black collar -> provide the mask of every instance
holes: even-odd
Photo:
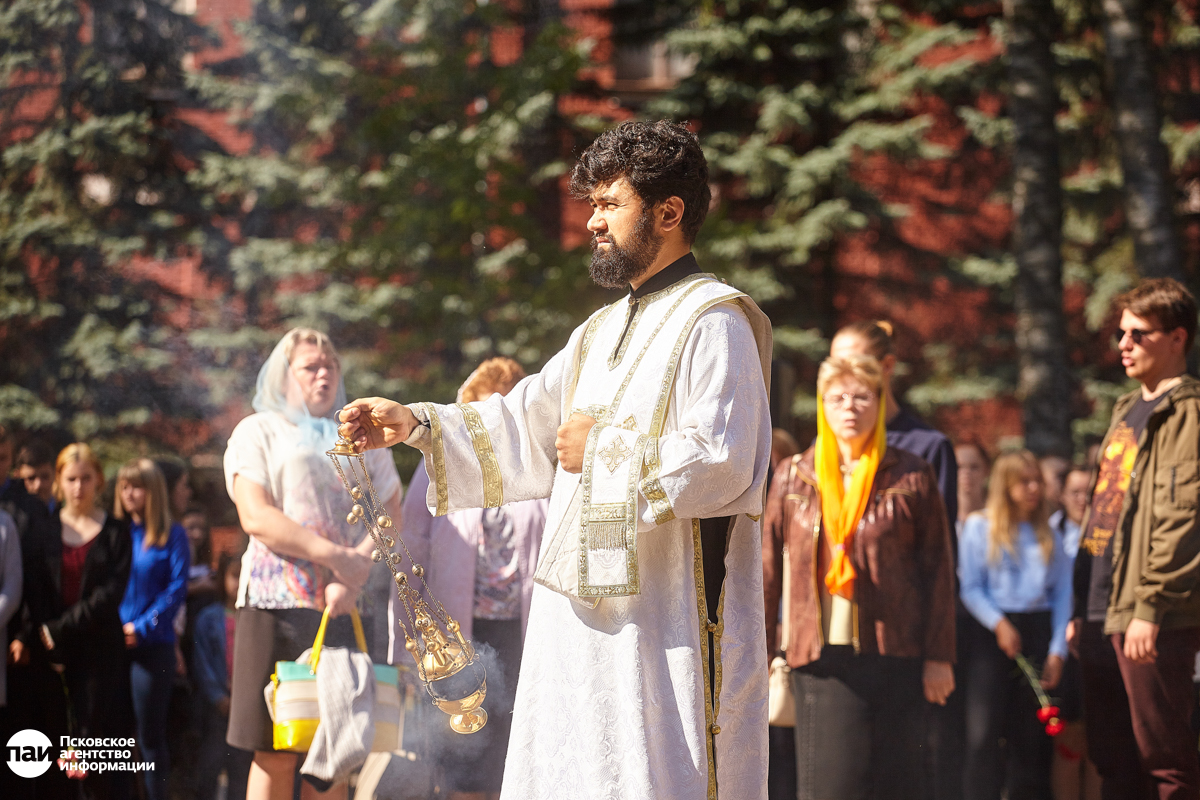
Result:
[[[647,295],[666,288],[688,276],[700,272],[697,262],[693,253],[689,252],[652,276],[636,289],[631,288],[629,295],[631,302],[638,300]]]

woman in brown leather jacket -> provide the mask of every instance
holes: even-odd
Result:
[[[954,688],[952,666],[955,650],[953,563],[947,518],[931,467],[915,455],[885,445],[882,369],[873,357],[825,360],[818,375],[818,441],[804,453],[781,464],[770,491],[764,529],[763,554],[768,648],[783,651],[790,667],[796,710],[796,739],[799,796],[848,800],[873,797],[904,798],[921,796],[926,702],[943,704]],[[789,574],[788,641],[776,641],[784,569]]]

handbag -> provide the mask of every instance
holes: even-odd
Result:
[[[769,693],[768,720],[770,726],[783,727],[795,727],[795,708],[792,684],[790,677],[790,669],[784,657],[775,656],[770,665],[768,689]],[[782,619],[780,627],[780,637],[781,649],[786,649],[790,625],[789,600],[790,583],[788,565],[788,550],[785,544],[783,548],[782,605]]]
[[[776,656],[770,666],[769,687],[769,725],[777,727],[795,727],[795,709],[793,692],[790,677],[790,668],[784,658]]]
[[[273,724],[273,748],[277,750],[304,753],[309,749],[320,721],[316,677],[329,616],[328,607],[324,613],[308,658],[295,661],[278,661],[264,694]],[[401,712],[398,668],[387,665],[373,664],[375,678],[374,731],[372,752],[391,751],[398,749]],[[365,654],[368,650],[360,616],[355,608],[351,616],[357,647]]]

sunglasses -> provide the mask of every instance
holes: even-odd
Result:
[[[1162,329],[1143,330],[1134,328],[1127,330],[1118,328],[1114,333],[1114,337],[1115,343],[1119,346],[1127,333],[1134,345],[1141,345],[1143,338],[1155,332],[1161,331]]]

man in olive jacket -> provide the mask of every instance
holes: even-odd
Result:
[[[1200,441],[1200,381],[1184,373],[1197,326],[1197,308],[1192,294],[1174,279],[1149,279],[1115,301],[1122,317],[1116,334],[1125,372],[1142,386],[1118,400],[1102,450],[1076,571],[1076,619],[1085,632],[1077,636],[1084,673],[1085,708],[1098,690],[1119,698],[1122,683],[1129,708],[1111,708],[1112,714],[1088,713],[1089,737],[1101,752],[1096,764],[1106,782],[1118,776],[1105,774],[1103,750],[1118,747],[1117,711],[1131,726],[1143,775],[1131,782],[1129,774],[1117,779],[1129,796],[1143,795],[1147,774],[1159,798],[1200,798],[1200,762],[1189,724],[1195,656],[1200,647]],[[1103,704],[1096,702],[1088,710],[1097,713]],[[1103,688],[1105,672],[1113,686]]]

